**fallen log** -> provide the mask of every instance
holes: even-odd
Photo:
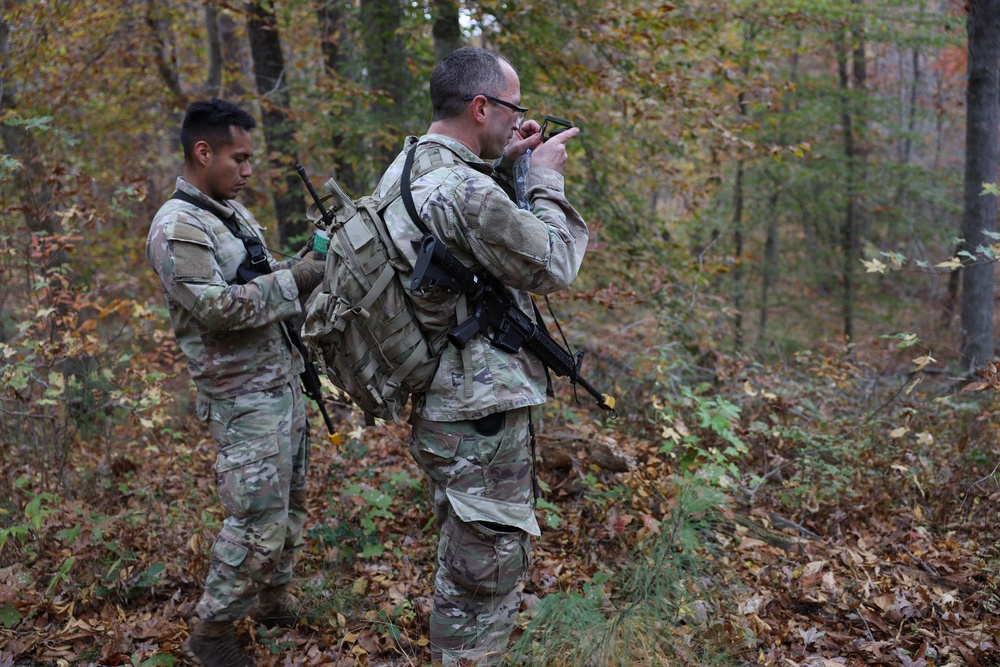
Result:
[[[597,434],[584,434],[568,432],[559,432],[551,434],[538,434],[537,439],[542,468],[571,468],[575,461],[585,465],[592,464],[613,472],[624,472],[635,466],[635,457],[624,451],[613,437]]]

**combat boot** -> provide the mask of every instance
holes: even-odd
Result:
[[[251,619],[269,628],[278,627],[294,627],[301,616],[301,604],[297,597],[290,593],[286,584],[264,589],[258,596],[258,607]]]
[[[236,641],[233,623],[228,621],[212,622],[201,621],[195,628],[182,647],[182,651],[187,658],[201,667],[256,667],[255,661],[246,655]]]

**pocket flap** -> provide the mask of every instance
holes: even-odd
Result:
[[[218,452],[215,468],[216,473],[222,473],[246,466],[252,463],[268,457],[277,455],[279,451],[278,443],[276,434],[269,434],[263,437],[246,441],[232,445]]]

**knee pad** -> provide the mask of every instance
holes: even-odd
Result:
[[[528,566],[528,552],[529,536],[525,531],[496,524],[486,524],[482,522],[463,522],[452,516],[452,521],[447,522],[442,531],[441,539],[444,543],[444,565],[455,583],[475,594],[494,596],[506,595],[517,587]]]

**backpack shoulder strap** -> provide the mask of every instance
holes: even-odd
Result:
[[[458,163],[453,152],[444,146],[433,145],[421,151],[419,159],[416,155],[416,150],[419,144],[414,144],[407,152],[400,180],[392,186],[380,202],[379,207],[382,211],[398,197],[402,197],[407,211],[416,226],[425,234],[430,232],[416,214],[416,209],[412,199],[411,182],[439,168],[453,166]]]
[[[421,231],[424,235],[429,235],[430,231],[425,224],[420,218],[417,211],[412,197],[411,182],[411,171],[417,144],[415,144],[408,152],[404,165],[400,181],[401,195],[407,212],[413,222]]]

